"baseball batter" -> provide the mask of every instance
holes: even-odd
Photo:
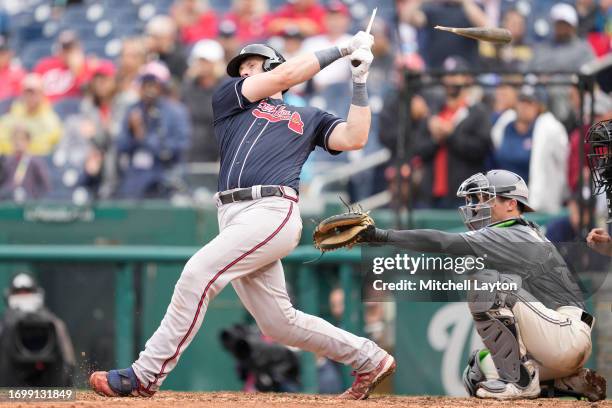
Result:
[[[384,242],[416,251],[478,256],[486,259],[486,266],[491,269],[478,272],[475,278],[484,283],[511,282],[517,283],[518,291],[473,291],[467,298],[476,328],[487,349],[474,351],[462,378],[469,394],[483,398],[500,399],[534,398],[540,395],[540,382],[550,380],[556,390],[596,401],[606,397],[606,383],[604,378],[583,367],[592,352],[591,334],[594,318],[585,309],[582,293],[565,262],[552,243],[545,238],[536,225],[522,218],[522,213],[534,211],[529,207],[527,186],[520,176],[506,170],[492,170],[485,174],[479,173],[465,180],[459,188],[457,195],[466,199],[466,205],[459,208],[469,233],[449,233],[433,230],[394,231],[377,229],[372,225],[361,234],[365,242]]]
[[[253,316],[263,333],[281,343],[319,354],[353,367],[357,376],[352,386],[341,397],[349,399],[365,399],[379,382],[395,370],[395,360],[372,341],[346,332],[317,317],[300,312],[293,307],[287,294],[281,261],[298,243],[302,229],[298,200],[299,177],[302,166],[316,145],[333,154],[362,148],[367,141],[371,117],[366,90],[366,81],[372,57],[373,36],[359,31],[347,45],[298,56],[287,61],[274,49],[262,44],[247,45],[226,67],[231,78],[220,85],[213,96],[214,128],[220,150],[221,167],[216,196],[220,234],[202,248],[187,262],[175,287],[171,302],[159,327],[146,344],[137,361],[127,369],[93,373],[90,378],[90,386],[100,394],[108,396],[152,396],[160,387],[200,328],[209,302],[230,282],[246,308]],[[282,93],[293,86],[308,80],[335,60],[347,56],[352,60],[353,95],[347,121],[314,108],[289,106],[283,102]]]

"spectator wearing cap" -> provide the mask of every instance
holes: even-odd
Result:
[[[158,59],[165,64],[169,70],[173,79],[176,83],[180,83],[187,68],[187,59],[186,54],[182,46],[178,40],[177,26],[173,19],[164,15],[159,15],[152,18],[146,25],[146,38],[147,50],[150,58],[154,59]]]
[[[526,85],[521,89],[516,109],[507,111],[499,118],[491,132],[494,151],[494,157],[495,167],[512,171],[520,175],[527,182],[530,193],[530,205],[537,211],[551,213],[557,213],[561,208],[565,195],[566,179],[558,175],[566,174],[568,151],[568,138],[566,130],[560,121],[546,109],[548,96],[544,88]]]
[[[482,8],[473,0],[428,1],[420,0],[415,0],[402,7],[401,18],[411,25],[421,30],[419,34],[420,53],[429,69],[442,69],[444,60],[450,56],[459,56],[470,63],[471,68],[478,68],[480,60],[478,48],[478,42],[471,39],[459,36],[450,36],[444,32],[433,29],[437,25],[455,27],[486,26],[492,25]]]
[[[24,126],[30,134],[29,153],[36,155],[49,155],[59,140],[62,133],[62,125],[59,117],[53,110],[43,91],[43,85],[42,78],[37,74],[27,74],[20,85],[22,89],[20,97],[12,104],[10,112],[0,118],[0,154],[12,154],[14,149],[11,138],[11,134],[16,125]]]
[[[573,73],[578,72],[584,64],[595,59],[595,55],[591,47],[585,40],[578,37],[576,33],[578,22],[577,12],[573,6],[565,3],[557,3],[551,9],[550,16],[553,23],[553,37],[547,42],[535,47],[534,52],[534,57],[528,65],[528,70],[544,72],[560,72]],[[570,128],[571,115],[570,92],[570,86],[550,86],[548,90],[549,94],[550,110],[562,123],[566,124],[566,128]],[[570,80],[570,75],[559,75],[554,78],[560,80]]]
[[[488,69],[494,71],[524,71],[530,61],[533,57],[533,50],[531,45],[526,42],[526,20],[524,15],[517,9],[509,9],[504,14],[502,20],[502,28],[508,29],[512,36],[512,42],[508,44],[496,44],[485,42],[480,42],[480,53],[483,59],[484,66]]]
[[[180,35],[180,41],[186,45],[190,45],[201,39],[211,38],[215,38],[217,34],[218,17],[216,13],[209,5],[207,0],[175,0],[170,9],[170,15],[176,24]]]
[[[569,4],[563,3],[557,3],[551,8],[550,17],[553,24],[553,37],[547,42],[542,44],[535,49],[534,56],[527,69],[534,71],[556,72],[578,72],[581,66],[595,58],[594,52],[587,42],[577,36],[578,16],[575,8]]]
[[[209,162],[218,161],[219,156],[217,143],[213,130],[213,123],[212,100],[213,91],[219,80],[224,74],[224,51],[220,44],[213,40],[201,40],[193,47],[189,60],[189,68],[183,84],[182,99],[189,112],[193,131],[192,143],[187,155],[187,162]]]
[[[236,35],[239,41],[244,44],[258,41],[269,36],[265,30],[271,17],[268,8],[266,0],[233,0],[232,5],[232,9],[224,16],[224,20],[232,21],[236,26]]]
[[[26,72],[17,65],[13,63],[13,52],[10,47],[6,38],[0,35],[0,102],[14,98],[19,95],[21,84]]]
[[[0,170],[0,174],[3,174],[3,178],[0,182],[0,200],[13,200],[18,202],[22,202],[28,199],[37,199],[43,197],[50,189],[50,181],[48,169],[43,159],[28,153],[32,150],[29,145],[31,141],[31,135],[26,127],[20,125],[16,125],[9,130],[13,148],[12,154],[5,160]]]
[[[218,36],[216,40],[220,43],[224,50],[226,64],[236,55],[238,54],[241,47],[241,44],[237,36],[237,26],[233,21],[229,20],[223,20],[219,23],[218,30]]]
[[[331,0],[327,6],[327,13],[324,19],[325,33],[305,39],[303,46],[304,52],[313,52],[321,49],[325,49],[345,43],[350,41],[351,36],[348,32],[351,22],[350,15],[347,6],[339,0]],[[319,91],[333,84],[348,84],[351,78],[349,61],[345,58],[341,58],[331,64],[324,70],[315,75],[312,79],[315,89],[315,91]]]
[[[81,97],[83,85],[90,79],[92,69],[94,64],[92,59],[86,57],[84,51],[76,33],[70,30],[65,30],[59,34],[55,49],[55,55],[45,58],[38,62],[33,71],[41,75],[44,85],[44,93],[49,98],[52,103],[68,98]]]
[[[191,131],[189,116],[184,106],[166,96],[171,77],[168,68],[158,61],[152,61],[145,66],[139,78],[140,84],[140,97],[138,102],[129,108],[116,143],[119,159],[120,169],[122,173],[117,195],[121,198],[143,198],[167,196],[168,192],[166,182],[168,174],[175,166],[183,161],[184,155],[190,143]]]
[[[478,101],[471,100],[469,92],[473,77],[464,73],[470,68],[461,57],[451,56],[445,60],[443,66],[446,73],[442,78],[445,94],[445,100],[441,108],[424,120],[426,125],[421,127],[415,136],[412,151],[416,163],[421,163],[423,178],[421,189],[425,203],[437,208],[455,208],[459,202],[455,194],[461,182],[473,174],[480,172],[484,168],[486,159],[490,151],[490,119],[491,115],[485,105]]]
[[[297,26],[302,33],[307,37],[324,33],[326,31],[325,24],[326,9],[316,0],[294,0],[281,7],[272,17],[268,25],[268,32],[273,35],[280,35],[287,26]]]

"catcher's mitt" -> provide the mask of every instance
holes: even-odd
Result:
[[[314,246],[318,249],[324,252],[333,250],[345,247],[350,248],[361,241],[361,237],[360,233],[365,230],[371,225],[375,225],[374,221],[366,212],[349,210],[349,212],[329,217],[320,222],[315,229],[313,235]]]

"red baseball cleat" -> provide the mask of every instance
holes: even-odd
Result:
[[[367,399],[376,386],[395,371],[396,367],[396,363],[394,359],[391,355],[387,354],[374,370],[366,373],[357,373],[356,378],[352,385],[349,389],[338,397],[342,399],[361,400]]]

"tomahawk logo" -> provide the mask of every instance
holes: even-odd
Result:
[[[303,130],[304,124],[299,113],[297,112],[293,112],[289,121],[288,125],[289,129],[290,129],[297,133],[301,135],[303,134]]]
[[[282,121],[288,121],[288,128],[294,132],[301,135],[303,134],[303,130],[304,124],[299,113],[290,111],[285,108],[285,105],[281,105],[277,106],[269,104],[264,101],[260,101],[259,106],[252,111],[253,115],[258,118],[262,118],[274,123]]]

